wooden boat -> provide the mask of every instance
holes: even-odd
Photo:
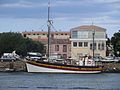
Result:
[[[37,61],[27,61],[27,64],[26,62],[28,72],[33,72],[48,73],[101,73],[102,69],[102,66],[83,66],[69,65],[54,63],[47,62]]]
[[[42,61],[28,60],[26,63],[28,73],[29,72],[33,72],[48,73],[100,73],[102,70],[102,66],[98,66],[91,64],[93,63],[84,65],[79,65],[75,64],[77,65],[71,65],[73,64],[69,65],[64,63],[59,64],[61,63],[54,63],[49,61],[50,51],[49,52],[50,48],[49,50],[50,42],[50,30],[51,20],[49,20],[49,13],[50,5],[48,8],[48,62],[45,62],[41,60]],[[90,60],[85,60],[88,61]]]

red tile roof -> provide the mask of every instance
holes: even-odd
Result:
[[[98,26],[92,25],[81,25],[83,26],[79,26],[71,29],[73,31],[86,30],[91,30],[102,31],[106,31],[106,29]]]
[[[27,32],[22,32],[22,34],[47,34],[49,32],[41,31],[27,31],[29,32],[25,31]],[[62,32],[63,31],[59,32],[55,31],[57,32],[51,32],[51,34],[66,34],[70,35],[70,32],[64,32],[66,31]]]

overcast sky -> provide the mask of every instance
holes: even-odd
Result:
[[[70,29],[78,26],[85,25],[91,25],[93,21],[93,24],[107,29],[107,33],[109,37],[112,37],[113,34],[119,30],[120,30],[120,0],[51,0],[51,10],[50,17],[53,21],[54,28],[53,31],[70,31]],[[36,31],[40,31],[42,30],[47,31],[47,11],[48,1],[50,0],[0,0],[0,32],[6,32],[13,31],[17,32],[28,31],[32,31],[32,30]]]

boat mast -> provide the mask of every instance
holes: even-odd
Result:
[[[50,24],[51,26],[50,15],[50,0],[49,0],[48,7],[48,22],[47,20],[48,26],[47,24],[48,28],[48,54],[47,52],[48,55],[48,59],[50,55],[50,31],[51,27]]]
[[[95,30],[93,25],[93,21],[92,23],[93,31],[92,31],[93,43],[93,59],[94,61],[94,56],[95,44],[95,39],[94,41],[95,37]]]

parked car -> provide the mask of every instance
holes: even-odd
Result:
[[[20,56],[15,53],[15,51],[11,52],[13,53],[3,53],[2,57],[0,59],[2,61],[11,61],[20,60]]]
[[[17,59],[15,57],[8,55],[3,55],[0,59],[2,61],[15,61]]]

